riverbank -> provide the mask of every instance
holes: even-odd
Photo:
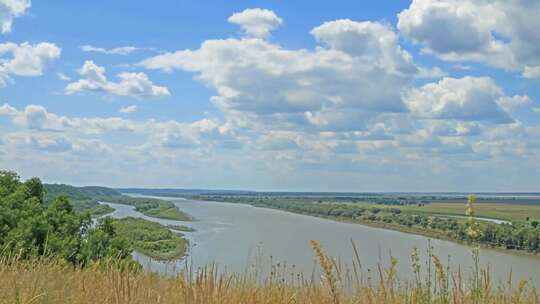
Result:
[[[406,211],[398,206],[384,206],[361,203],[330,203],[305,199],[300,201],[263,197],[237,196],[233,197],[223,196],[199,196],[188,197],[192,199],[217,202],[248,204],[252,206],[267,208],[344,222],[351,223],[392,230],[450,241],[466,245],[476,245],[498,251],[527,256],[538,257],[540,250],[540,226],[534,226],[536,221],[522,223],[518,222],[512,225],[508,224],[499,224],[482,221],[478,221],[481,233],[479,238],[473,239],[467,234],[469,222],[466,218],[454,218],[449,216],[429,214],[413,214],[411,210]]]
[[[385,223],[365,221],[354,221],[347,219],[343,219],[327,217],[319,217],[330,220],[353,224],[363,225],[371,227],[396,231],[441,240],[448,241],[467,246],[478,246],[481,248],[492,250],[503,253],[509,253],[513,255],[528,257],[532,257],[540,260],[540,254],[519,250],[501,248],[489,246],[481,243],[472,243],[458,240],[441,231],[425,229],[416,227],[410,227]],[[304,215],[318,217],[320,216],[304,214]],[[274,210],[284,211],[280,209],[270,208]]]

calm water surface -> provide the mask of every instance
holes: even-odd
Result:
[[[410,274],[410,255],[414,247],[418,247],[422,253],[421,258],[425,261],[428,238],[421,236],[354,224],[350,224],[280,211],[237,204],[195,201],[191,200],[164,198],[173,202],[182,210],[196,218],[194,222],[183,222],[157,219],[145,216],[133,210],[132,206],[109,204],[117,210],[110,215],[117,218],[129,216],[140,217],[163,224],[179,224],[192,227],[197,231],[185,233],[186,238],[190,240],[192,247],[190,255],[187,259],[195,268],[217,262],[224,271],[235,272],[243,272],[257,261],[263,261],[263,268],[269,264],[271,255],[273,262],[284,261],[296,271],[311,275],[314,268],[314,262],[309,240],[319,240],[327,252],[344,263],[349,263],[353,258],[351,239],[355,242],[359,251],[363,269],[376,271],[378,264],[388,266],[390,255],[398,259],[398,270],[403,278]],[[514,283],[522,278],[531,279],[534,285],[540,287],[540,258],[515,255],[497,251],[481,249],[481,263],[492,270],[492,278],[496,282],[506,282],[512,270]],[[470,247],[442,240],[430,240],[435,252],[445,262],[450,255],[450,267],[456,271],[459,267],[465,272],[469,272],[472,262]],[[135,258],[148,269],[166,274],[171,274],[184,267],[185,260],[166,263],[155,261],[145,256],[135,253]]]

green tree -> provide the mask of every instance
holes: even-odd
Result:
[[[76,264],[86,264],[103,258],[132,261],[130,255],[132,251],[127,241],[116,234],[111,218],[101,221],[92,229],[92,220],[88,213],[80,214],[76,212],[66,196],[58,196],[47,208],[44,203],[45,194],[43,185],[38,178],[31,178],[23,183],[15,172],[0,171],[0,245],[1,253],[17,255],[21,259],[43,256],[58,258]]]

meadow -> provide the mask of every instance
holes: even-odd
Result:
[[[540,219],[540,205],[533,205],[502,203],[482,202],[476,204],[475,210],[478,217],[482,217],[489,218],[520,222],[522,222],[533,219]],[[399,208],[406,212],[421,214],[440,215],[464,216],[464,203],[455,202],[451,203],[435,202],[419,206],[417,205],[412,205],[400,206]]]

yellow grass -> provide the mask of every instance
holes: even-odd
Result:
[[[229,304],[288,303],[339,304],[388,303],[392,304],[407,303],[540,303],[535,291],[525,282],[520,282],[515,286],[492,287],[488,271],[481,271],[477,277],[465,279],[458,273],[451,273],[443,267],[439,259],[432,255],[429,264],[434,273],[427,279],[420,275],[426,263],[419,261],[417,250],[411,255],[413,266],[411,271],[417,279],[407,282],[400,282],[396,275],[397,260],[392,258],[389,269],[382,269],[366,277],[361,274],[361,260],[353,243],[353,249],[356,257],[353,269],[342,268],[333,258],[328,256],[317,242],[312,242],[315,255],[321,266],[321,277],[307,279],[299,274],[292,274],[284,267],[273,264],[267,277],[261,277],[258,271],[242,274],[221,274],[215,266],[197,270],[187,269],[174,278],[166,278],[153,274],[119,269],[119,267],[108,264],[95,265],[82,269],[55,261],[41,261],[24,262],[13,259],[0,259],[0,303],[40,303],[44,304],[83,303],[102,304],[141,303]]]
[[[476,216],[481,217],[493,218],[512,221],[525,221],[528,216],[532,220],[540,220],[540,206],[536,205],[509,204],[505,203],[491,203],[483,202],[475,204],[475,212]],[[459,215],[464,216],[465,204],[453,203],[437,203],[431,203],[420,207],[415,205],[398,207],[404,211],[407,211],[415,213],[420,213],[446,215]]]

